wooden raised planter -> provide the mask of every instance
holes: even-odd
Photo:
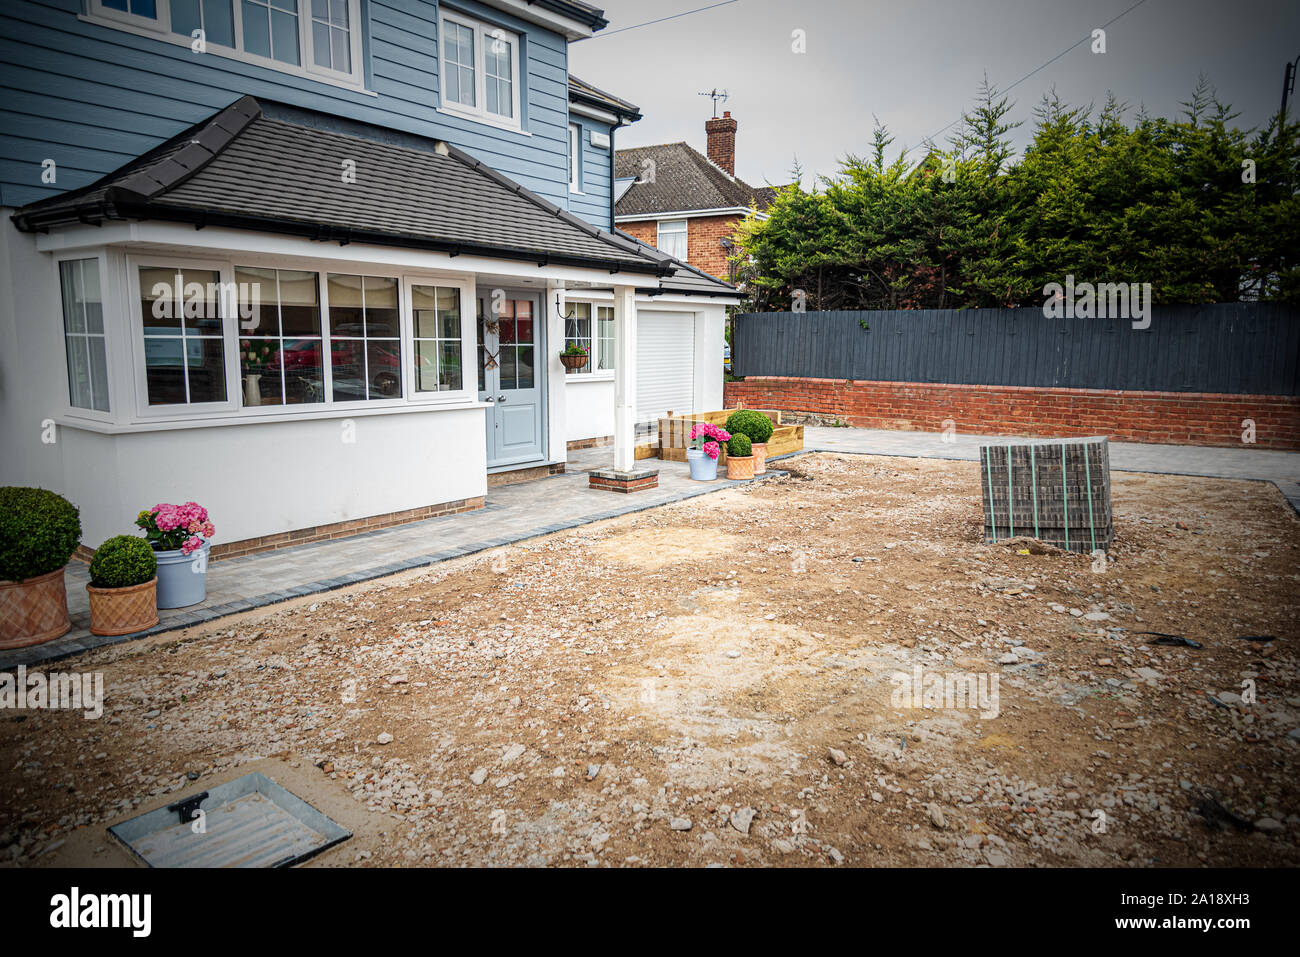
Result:
[[[70,630],[63,567],[55,571],[20,582],[0,581],[0,649],[12,649],[38,644],[58,638]]]
[[[661,460],[686,462],[686,449],[690,441],[690,431],[694,423],[702,421],[721,426],[725,425],[727,418],[737,410],[725,410],[697,413],[687,416],[658,419],[659,444],[658,455]],[[780,411],[756,410],[766,415],[775,423],[773,433],[766,444],[766,459],[794,452],[804,449],[804,425],[781,425]],[[725,446],[719,464],[726,465]]]

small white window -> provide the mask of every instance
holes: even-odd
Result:
[[[105,412],[109,411],[106,352],[98,258],[61,261],[60,270],[70,403],[71,407]]]
[[[596,351],[596,371],[609,371],[614,369],[614,310],[612,306],[597,306]]]
[[[501,28],[465,16],[444,11],[439,20],[442,60],[440,83],[443,108],[498,125],[517,128],[521,125],[520,104],[519,36]]]
[[[571,123],[568,128],[569,136],[569,185],[570,191],[576,193],[581,191],[581,133],[579,125]]]
[[[688,228],[686,219],[673,221],[660,221],[658,225],[658,238],[657,245],[660,250],[675,258],[685,262],[688,254]]]

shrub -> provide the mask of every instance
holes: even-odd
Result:
[[[730,457],[746,457],[752,455],[752,444],[749,436],[742,432],[736,432],[731,437],[727,444],[727,452]]]
[[[95,553],[90,565],[91,584],[98,588],[123,588],[146,583],[156,575],[156,560],[153,550],[145,539],[128,535],[118,535],[105,541]]]
[[[61,496],[45,489],[18,487],[0,487],[0,580],[22,581],[55,571],[66,566],[80,541],[81,529],[78,509]]]
[[[740,433],[747,435],[752,443],[766,443],[773,433],[773,424],[767,416],[760,412],[754,410],[740,409],[730,415],[725,424],[726,429],[733,434]]]

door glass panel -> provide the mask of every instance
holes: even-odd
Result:
[[[485,346],[484,300],[481,296],[477,301],[478,305],[477,314],[477,345],[478,367],[477,375],[479,392],[486,392],[485,378],[486,372],[487,354]]]
[[[516,371],[515,350],[513,346],[502,346],[499,353],[500,373],[500,383],[502,389],[515,388]]]
[[[532,346],[521,346],[516,349],[518,353],[517,364],[517,389],[531,389],[533,385],[533,362],[534,350]]]

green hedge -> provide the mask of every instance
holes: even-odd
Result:
[[[727,452],[729,457],[746,457],[752,455],[752,444],[749,436],[742,432],[735,432],[727,444]]]
[[[767,416],[760,412],[754,410],[740,409],[730,415],[726,421],[725,426],[726,431],[732,434],[742,433],[748,436],[751,442],[757,444],[766,443],[773,433],[773,423]]]
[[[118,535],[105,541],[96,552],[90,564],[91,585],[98,588],[125,588],[149,582],[155,575],[157,565],[153,550],[145,539],[130,535]]]
[[[0,580],[23,581],[55,571],[67,565],[81,538],[81,528],[78,509],[61,496],[44,489],[20,487],[1,487],[0,492]]]

